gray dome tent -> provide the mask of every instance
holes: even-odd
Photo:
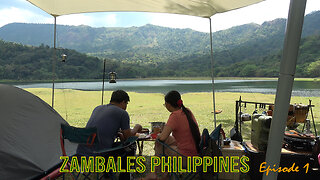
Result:
[[[61,154],[60,143],[60,124],[63,123],[67,124],[67,122],[53,109],[45,102],[36,96],[22,89],[12,86],[0,84],[0,157],[0,179],[31,179],[40,175],[61,162],[60,158]],[[69,156],[75,153],[75,147],[67,144],[66,149]]]

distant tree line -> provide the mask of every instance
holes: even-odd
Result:
[[[12,43],[0,41],[0,79],[27,80],[47,80],[52,78],[52,61],[54,57],[54,50],[48,46],[43,45],[36,47],[21,45],[16,43]],[[63,49],[58,49],[56,52],[56,57],[57,61],[55,71],[56,69],[57,78],[66,79],[92,79],[99,78],[99,73],[101,70],[101,62],[98,58],[94,57],[90,57],[84,54],[79,53],[73,50]],[[63,52],[68,55],[66,62],[62,63],[60,57]]]

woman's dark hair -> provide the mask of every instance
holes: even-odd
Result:
[[[110,102],[115,102],[120,103],[124,101],[126,102],[130,101],[128,94],[124,91],[122,90],[117,90],[113,92],[111,97]]]
[[[192,118],[191,115],[191,113],[182,103],[181,107],[183,112],[185,113],[188,120],[189,126],[191,130],[192,135],[195,142],[196,148],[199,154],[200,150],[200,146],[199,148],[200,140],[200,133],[199,128]],[[167,93],[165,97],[165,102],[169,103],[171,106],[176,108],[179,107],[178,102],[178,100],[181,100],[181,96],[179,92],[177,91],[171,91]]]

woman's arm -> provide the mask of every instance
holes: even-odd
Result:
[[[162,132],[158,135],[157,139],[162,140],[160,141],[164,141],[168,138],[172,131],[171,127],[167,125],[165,125]]]

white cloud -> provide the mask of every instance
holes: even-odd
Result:
[[[73,15],[58,16],[57,19],[57,24],[70,25],[76,25],[74,26],[81,25],[87,25],[91,26],[92,21],[92,17],[84,14],[71,14]]]
[[[28,10],[21,9],[13,7],[8,8],[0,9],[0,27],[9,23],[17,22],[26,23],[51,23],[53,22],[53,18],[46,17],[32,12]]]
[[[70,25],[88,25],[94,27],[106,27],[116,26],[117,20],[116,14],[104,13],[88,13],[84,14],[75,14],[62,16],[58,16],[57,19],[57,24]],[[42,15],[38,13],[36,13],[26,9],[21,9],[14,7],[8,7],[10,8],[6,8],[0,9],[0,27],[1,27],[7,24],[16,22],[21,23],[48,23],[52,24],[54,23],[54,19],[52,16],[48,15]]]
[[[116,26],[117,22],[117,19],[116,14],[109,14],[105,16],[106,26],[111,27],[112,27]]]
[[[213,31],[223,30],[231,27],[249,23],[254,23],[261,24],[266,21],[270,21],[279,18],[287,18],[290,2],[290,0],[267,0],[260,3],[254,5],[239,9],[219,14],[212,16],[212,27]],[[151,24],[169,27],[178,28],[191,28],[191,29],[203,32],[209,32],[209,20],[204,18],[200,18],[189,16],[176,15],[162,14],[151,14],[152,19]],[[320,0],[308,0],[306,8],[306,14],[316,10],[320,10]]]
[[[190,28],[194,30],[205,32],[209,31],[209,20],[206,18],[196,17],[192,16],[180,15],[169,14],[159,13],[153,13],[149,16],[151,16],[151,19],[150,24],[161,26],[176,28]]]
[[[212,27],[213,31],[223,30],[231,27],[248,23],[252,23],[252,22],[260,24],[268,20],[272,20],[281,17],[286,17],[288,13],[289,4],[289,0],[267,0],[267,1],[254,5],[248,7],[227,12],[219,14],[212,16]],[[203,32],[209,32],[209,20],[205,18],[201,18],[189,16],[162,14],[156,14],[152,15],[152,19],[151,23],[157,25],[169,27],[182,28],[191,28],[191,29]]]
[[[57,24],[70,25],[76,25],[74,26],[81,25],[87,25],[93,27],[111,27],[116,26],[117,20],[116,14],[96,13],[86,13],[82,14],[75,14],[60,16],[57,19]]]

